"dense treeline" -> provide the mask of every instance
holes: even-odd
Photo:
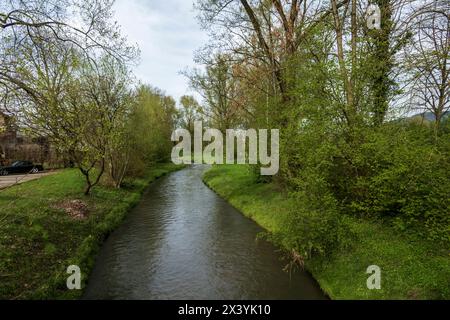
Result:
[[[202,25],[210,31],[212,43],[198,52],[197,61],[205,65],[205,71],[193,70],[188,74],[193,86],[204,96],[203,114],[211,124],[221,129],[231,126],[281,129],[280,154],[281,169],[274,180],[297,199],[286,225],[289,236],[282,239],[306,258],[316,253],[328,254],[336,247],[351,242],[351,233],[345,224],[345,215],[351,215],[367,219],[384,220],[406,234],[444,243],[447,247],[450,241],[450,126],[448,114],[450,109],[450,7],[448,1],[377,0],[372,2],[380,9],[380,29],[372,28],[366,12],[368,1],[344,0],[309,1],[305,0],[260,0],[220,1],[198,0],[197,7]]]
[[[0,91],[1,111],[14,116],[21,129],[29,134],[48,138],[55,149],[70,163],[78,168],[86,179],[85,195],[89,194],[92,188],[100,183],[105,182],[119,188],[127,175],[140,175],[152,163],[167,159],[171,148],[170,136],[177,117],[174,100],[157,89],[135,83],[130,67],[139,56],[138,49],[128,45],[126,39],[119,33],[119,27],[112,19],[112,0],[67,0],[52,2],[37,0],[28,1],[8,0],[0,3]]]

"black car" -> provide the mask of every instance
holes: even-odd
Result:
[[[5,176],[10,174],[29,173],[37,173],[44,170],[42,165],[36,165],[31,162],[27,161],[16,161],[10,166],[8,166],[0,167],[0,175]]]

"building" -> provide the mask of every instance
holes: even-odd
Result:
[[[0,111],[0,165],[8,165],[17,160],[26,160],[41,164],[48,161],[50,157],[50,146],[48,140],[44,137],[29,137],[20,132],[14,118]]]

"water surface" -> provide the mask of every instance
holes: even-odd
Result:
[[[84,295],[85,299],[326,299],[314,280],[306,272],[298,271],[290,274],[283,271],[286,261],[282,261],[282,255],[274,246],[263,240],[256,240],[257,235],[263,231],[257,224],[243,216],[225,201],[204,185],[200,178],[206,166],[193,166],[162,178],[151,185],[144,195],[142,202],[129,214],[122,225],[110,236],[101,249]]]

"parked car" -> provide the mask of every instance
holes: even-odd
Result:
[[[44,170],[42,165],[36,165],[29,161],[16,161],[10,166],[6,166],[0,167],[0,175],[5,176],[11,174],[16,174],[37,173]]]

